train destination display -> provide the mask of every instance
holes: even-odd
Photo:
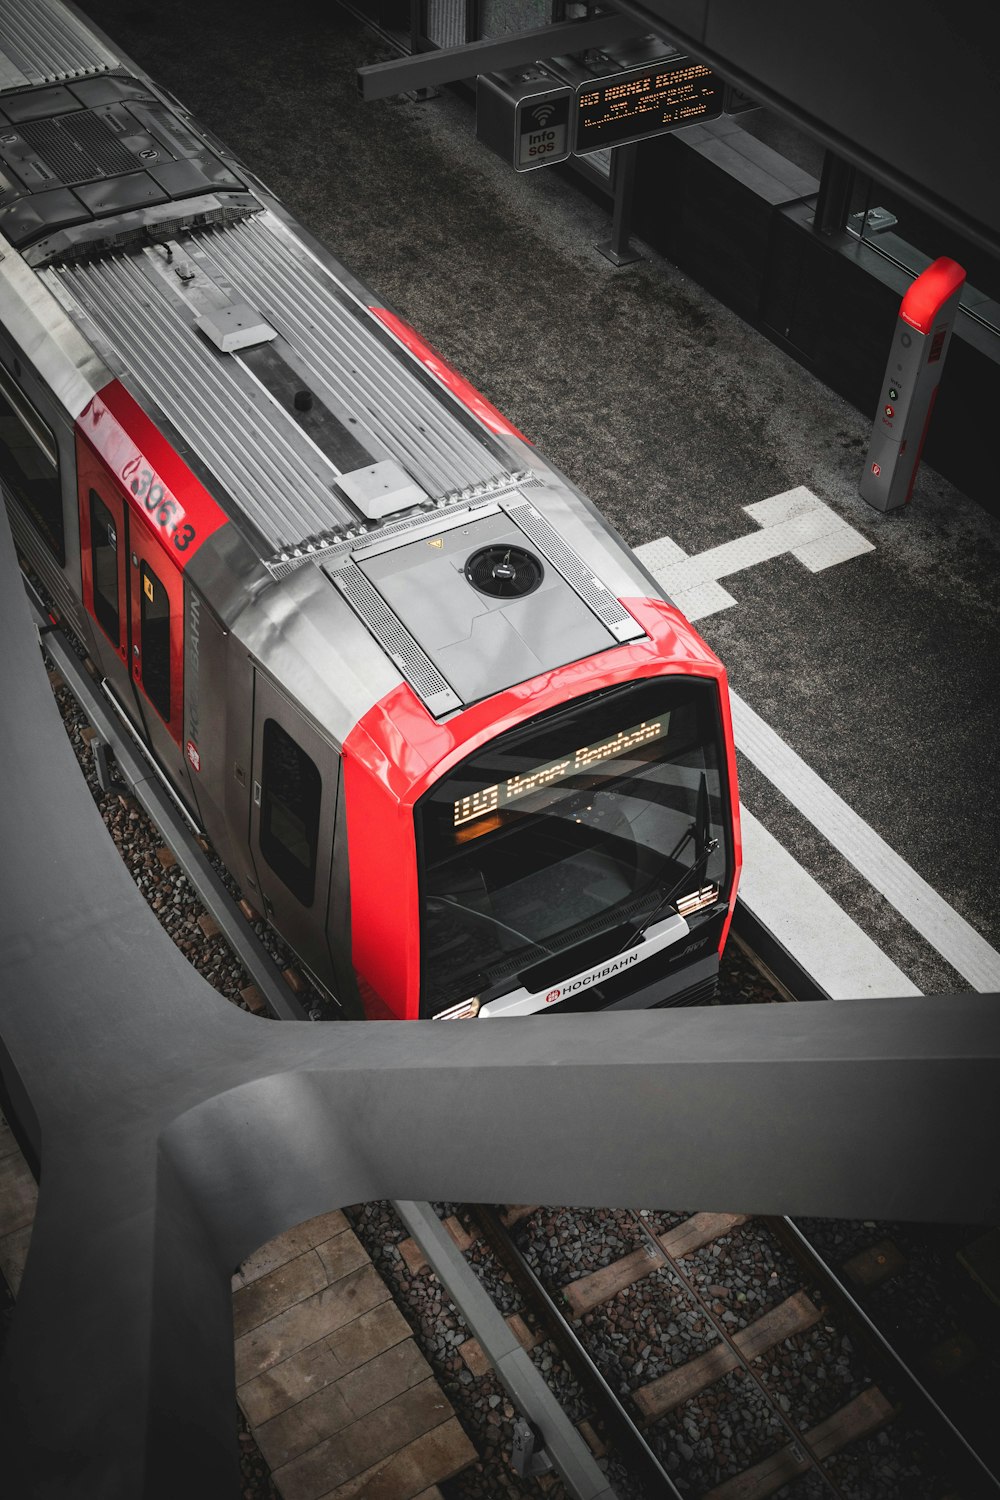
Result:
[[[705,64],[685,56],[677,56],[581,83],[577,90],[574,154],[581,155],[645,138],[722,115],[725,89],[722,80]]]
[[[594,745],[578,748],[574,754],[514,776],[504,782],[492,785],[456,800],[453,810],[454,826],[458,827],[473,820],[494,812],[534,792],[621,756],[666,734],[671,714],[667,713],[656,719],[620,731],[615,735]]]

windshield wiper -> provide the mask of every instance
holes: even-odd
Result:
[[[708,791],[706,774],[701,772],[699,788],[694,820],[672,852],[669,859],[674,860],[688,841],[693,837],[699,850],[692,865],[684,871],[667,893],[660,898],[651,913],[624,943],[619,951],[623,951],[641,941],[664,908],[671,904],[678,891],[696,875],[700,872],[710,856],[719,846],[719,840],[710,836],[710,820]]]
[[[616,952],[621,952],[640,941],[664,908],[670,904],[680,888],[699,872],[710,856],[719,846],[719,840],[710,837],[709,795],[706,774],[701,772],[694,819],[667,858],[669,862],[674,862],[693,837],[699,851],[692,865],[685,870],[668,892],[659,899],[653,910],[640,927],[633,929]],[[465,914],[509,935],[521,942],[553,958],[564,958],[579,944],[573,943],[567,948],[555,949],[535,938],[530,937],[504,921],[448,896],[427,896],[427,903],[454,907]],[[659,880],[650,882],[649,890],[654,890]]]
[[[555,950],[540,941],[529,936],[492,915],[460,902],[451,897],[438,895],[426,897],[428,906],[435,903],[453,907],[468,915],[505,932],[532,948],[539,949],[549,956],[556,956]]]
[[[633,946],[642,939],[663,909],[672,903],[673,899],[678,892],[704,865],[710,856],[719,846],[719,839],[708,839],[701,853],[657,904],[642,926],[636,930],[634,938],[627,940],[623,948]]]

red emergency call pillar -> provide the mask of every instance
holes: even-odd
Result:
[[[955,261],[942,256],[916,278],[902,299],[859,493],[872,506],[885,512],[909,502],[911,495],[966,274]]]

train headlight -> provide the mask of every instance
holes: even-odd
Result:
[[[716,884],[712,886],[706,886],[677,899],[675,905],[677,912],[682,916],[687,916],[695,911],[714,904],[719,900],[719,888]]]
[[[482,1003],[480,997],[474,996],[467,1000],[445,1010],[434,1016],[434,1020],[449,1020],[478,1017]]]

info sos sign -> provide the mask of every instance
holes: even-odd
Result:
[[[477,138],[520,172],[567,160],[571,153],[571,113],[574,91],[567,83],[554,77],[540,64],[477,77]]]
[[[571,99],[568,95],[555,98],[520,101],[517,109],[515,129],[516,145],[515,169],[521,171],[567,159],[570,153],[569,128]]]

